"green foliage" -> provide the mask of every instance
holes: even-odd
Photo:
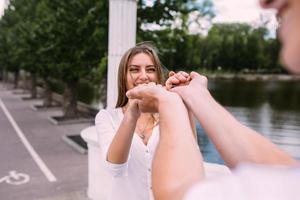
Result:
[[[209,70],[230,71],[280,71],[280,66],[278,56],[280,45],[277,39],[268,38],[268,30],[263,27],[254,28],[249,25],[236,23],[228,24],[213,24],[207,35],[195,35],[190,33],[189,28],[190,24],[199,24],[198,29],[201,29],[202,19],[209,23],[214,16],[213,1],[207,0],[200,1],[186,0],[174,1],[176,0],[153,1],[153,5],[147,5],[145,0],[138,0],[138,20],[137,41],[151,41],[157,46],[160,51],[163,62],[168,69],[173,70],[186,70],[188,71],[205,68]]]
[[[72,80],[78,80],[90,74],[93,68],[97,68],[100,61],[107,51],[108,19],[108,5],[107,1],[88,0],[73,0],[69,1],[47,0],[33,0],[29,1],[23,0],[12,0],[9,7],[0,22],[0,42],[1,48],[0,53],[1,65],[9,69],[21,67],[27,71],[38,72],[42,77],[50,75],[65,81]]]
[[[210,30],[201,48],[205,49],[202,64],[201,66],[210,69],[224,69],[228,70],[239,71],[247,69],[248,70],[275,69],[279,67],[278,58],[279,44],[277,40],[268,38],[268,30],[263,27],[254,28],[246,24],[232,23],[234,24],[215,24]],[[278,46],[272,45],[277,44]]]
[[[50,33],[53,37],[52,45],[50,49],[53,53],[55,69],[60,76],[65,81],[72,81],[89,75],[93,68],[97,68],[100,61],[107,51],[107,5],[106,1],[88,0],[90,1],[82,0],[74,0],[66,2],[57,0],[50,0],[46,2],[50,13],[53,15],[53,21],[50,28]]]
[[[77,114],[76,105],[77,93],[76,88],[80,80],[88,78],[93,75],[95,69],[99,69],[99,64],[102,60],[100,73],[105,73],[105,59],[107,51],[108,25],[108,2],[95,0],[71,0],[67,1],[53,0],[11,0],[10,5],[0,22],[0,47],[3,47],[0,51],[0,65],[9,70],[17,71],[20,67],[32,73],[37,73],[45,80],[49,79],[49,76],[62,81],[65,87],[65,92],[64,113],[66,117],[73,117]]]
[[[180,20],[181,22],[178,28],[187,30],[188,26],[191,22],[189,16],[193,13],[195,19],[193,20],[195,21],[200,18],[207,17],[213,18],[214,14],[213,9],[213,4],[211,0],[204,0],[199,2],[198,0],[163,0],[165,1],[159,0],[153,1],[153,5],[147,5],[145,0],[138,0],[137,21],[138,27],[137,25],[139,35],[144,31],[141,25],[154,24],[161,26],[165,28],[171,28],[174,24],[174,20]]]
[[[101,60],[100,63],[99,63],[97,68],[93,68],[92,73],[91,71],[91,75],[89,79],[90,80],[94,83],[99,84],[105,75],[106,75],[107,69],[108,58],[106,54]]]
[[[200,49],[194,49],[195,42],[201,41],[201,37],[193,35],[189,33],[189,28],[191,24],[198,24],[198,29],[202,28],[199,20],[204,19],[211,20],[214,16],[213,4],[211,0],[195,1],[197,0],[177,0],[153,1],[153,5],[146,6],[146,1],[140,0],[138,1],[137,32],[137,42],[146,41],[152,41],[157,46],[160,51],[163,62],[169,70],[174,70],[183,69],[190,70],[195,69],[200,60]],[[161,27],[157,29],[152,27]]]
[[[31,72],[36,72],[43,77],[52,77],[65,81],[77,81],[83,79],[99,84],[107,71],[108,21],[108,1],[90,0],[71,0],[67,1],[53,0],[11,0],[8,8],[0,21],[0,68],[15,71],[21,68]],[[210,21],[214,16],[213,0],[159,0],[151,1],[154,5],[148,5],[145,0],[139,0],[137,14],[137,42],[146,41],[153,41],[160,51],[163,62],[168,69],[173,70],[183,69],[188,71],[206,68],[210,70],[238,71],[265,70],[269,71],[278,70],[280,66],[278,56],[280,45],[277,39],[268,38],[268,31],[265,27],[254,28],[246,24],[214,24],[206,35],[199,35],[191,34],[189,29],[192,24],[197,24],[200,30],[202,20]]]
[[[281,72],[281,67],[278,56],[280,47],[279,39],[273,39],[268,37],[269,33],[267,29],[263,27],[254,28],[247,24],[234,23],[232,24],[214,24],[211,28],[206,36],[200,35],[194,35],[182,29],[174,28],[176,29],[167,28],[160,30],[147,31],[143,35],[144,40],[153,41],[157,45],[162,57],[163,62],[169,70],[185,70],[189,71],[194,70],[203,70],[204,68],[212,71],[219,70],[217,71],[254,72]]]
[[[16,54],[20,52],[20,50],[18,47],[19,40],[18,42],[17,37],[18,21],[20,20],[20,16],[15,14],[14,15],[16,7],[11,5],[10,5],[6,11],[5,9],[5,15],[1,18],[0,25],[0,63],[3,68],[9,71],[18,71],[20,62],[19,58]],[[20,6],[20,4],[19,4],[15,6]],[[12,1],[12,3],[14,2],[16,1]]]

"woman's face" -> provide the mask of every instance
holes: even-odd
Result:
[[[146,83],[153,82],[157,83],[158,81],[157,69],[153,62],[151,57],[147,54],[143,53],[139,53],[139,54],[134,55],[128,64],[127,75],[127,90],[131,89],[136,86],[140,84]]]
[[[281,57],[283,62],[287,69],[295,73],[300,74],[300,0],[277,0],[269,1],[269,3],[265,3],[269,0],[261,0],[262,6],[268,8],[273,8],[277,10],[280,17],[281,25],[279,29],[279,36],[282,43]]]

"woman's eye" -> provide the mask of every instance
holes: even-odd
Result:
[[[148,72],[156,72],[156,69],[155,68],[152,68],[148,69]]]
[[[138,69],[132,68],[128,71],[133,72],[138,72]]]

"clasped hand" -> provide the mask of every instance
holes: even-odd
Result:
[[[181,71],[177,73],[173,72],[169,72],[169,77],[166,82],[165,87],[161,85],[157,85],[153,82],[146,84],[140,85],[126,92],[127,97],[131,100],[136,100],[136,102],[140,111],[143,112],[158,113],[160,103],[163,102],[173,101],[179,97],[184,100],[190,96],[193,95],[202,90],[207,90],[207,78],[195,72],[188,73]]]

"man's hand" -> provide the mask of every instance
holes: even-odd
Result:
[[[196,72],[191,72],[189,76],[190,79],[191,80],[184,85],[185,86],[179,85],[170,89],[170,91],[178,93],[183,99],[187,98],[192,95],[200,94],[204,91],[208,91],[207,89],[207,85],[208,81],[206,77]]]
[[[188,73],[181,71],[180,71],[176,73],[172,71],[169,74],[169,78],[167,80],[165,86],[166,84],[166,89],[169,90],[174,87],[179,86],[187,85],[189,83],[190,79],[190,75]]]

